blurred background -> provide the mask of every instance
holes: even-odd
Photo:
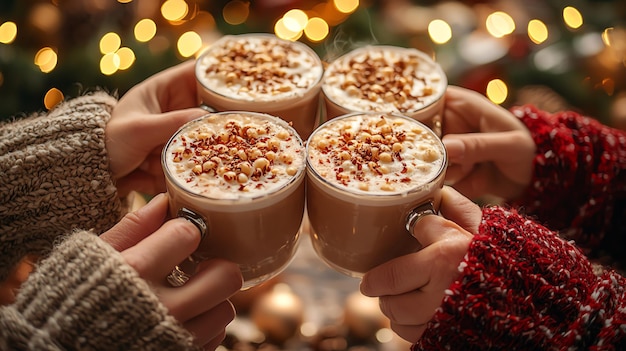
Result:
[[[357,46],[365,44],[388,44],[415,47],[432,55],[443,67],[449,77],[449,83],[477,90],[503,106],[532,102],[547,110],[572,108],[616,126],[626,123],[626,2],[622,0],[468,0],[464,1],[358,0],[160,0],[3,0],[0,4],[0,120],[49,108],[62,99],[99,87],[122,94],[132,86],[155,72],[192,58],[221,35],[251,32],[269,32],[290,40],[299,40],[311,46],[325,60],[329,60]]]
[[[626,0],[468,0],[464,1],[358,0],[40,0],[1,0],[0,5],[0,121],[50,109],[60,101],[100,88],[122,95],[131,87],[154,73],[183,61],[193,59],[206,47],[223,35],[256,32],[273,33],[282,38],[300,41],[311,46],[325,62],[363,44],[382,44],[414,47],[427,53],[442,65],[450,83],[476,90],[504,107],[530,102],[548,111],[572,109],[598,119],[604,123],[626,130]],[[358,294],[358,280],[330,270],[314,254],[306,237],[288,270],[272,281],[233,297],[238,313],[220,350],[300,350],[339,351],[408,350],[409,346],[391,332],[375,301]]]

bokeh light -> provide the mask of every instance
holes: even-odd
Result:
[[[283,17],[283,22],[285,27],[290,31],[294,33],[297,33],[305,29],[307,25],[309,20],[308,15],[303,11],[298,9],[294,9],[287,12]]]
[[[317,17],[312,17],[308,22],[305,28],[304,27],[304,32],[306,36],[310,41],[314,42],[318,42],[324,40],[328,36],[329,32],[329,26],[325,20],[321,18]]]
[[[193,31],[189,31],[182,34],[179,38],[177,42],[177,49],[181,56],[186,57],[191,57],[202,48],[202,39],[199,34]]]
[[[548,39],[548,29],[546,25],[541,21],[537,19],[532,19],[534,20],[529,21],[527,31],[528,29],[528,36],[534,44],[540,44],[544,42]]]
[[[452,30],[449,24],[443,20],[439,19],[435,19],[429,23],[428,28],[428,32],[430,37],[433,42],[439,44],[443,44],[449,41],[452,37]]]
[[[120,56],[116,53],[107,53],[101,58],[100,63],[100,68],[101,72],[105,75],[111,75],[115,73],[119,69],[120,65]]]
[[[136,57],[134,53],[131,48],[125,47],[123,47],[118,50],[117,50],[116,54],[118,55],[120,61],[119,66],[119,70],[125,70],[131,67],[135,61]]]
[[[157,27],[154,21],[150,19],[142,19],[135,25],[134,30],[134,35],[137,41],[142,42],[148,42],[156,35]]]
[[[504,12],[500,11],[496,11],[488,16],[486,20],[486,27],[488,32],[493,36],[497,38],[501,38],[512,33],[515,29],[515,23],[512,17],[508,14]]]
[[[118,34],[113,32],[109,32],[104,35],[101,39],[99,43],[100,52],[103,54],[113,53],[119,49],[121,45],[121,39]]]
[[[48,3],[40,3],[35,5],[29,15],[29,21],[31,25],[35,27],[44,32],[52,33],[58,31],[62,20],[62,16],[58,7]]]
[[[233,25],[238,25],[244,23],[247,19],[249,15],[249,4],[250,3],[238,0],[234,0],[226,4],[221,12],[226,23]]]
[[[40,69],[44,73],[48,73],[52,71],[56,67],[58,59],[58,55],[57,55],[56,51],[49,47],[44,47],[38,51],[35,55],[34,62]]]
[[[63,101],[64,97],[64,95],[59,89],[55,88],[50,88],[46,93],[44,97],[44,105],[46,109],[50,110]]]
[[[8,44],[12,43],[15,39],[17,35],[17,26],[14,22],[8,21],[0,25],[0,43]]]
[[[334,0],[333,2],[336,9],[341,12],[346,14],[354,12],[358,7],[359,5],[359,0]]]
[[[303,32],[301,31],[295,32],[291,30],[285,25],[284,18],[280,18],[275,24],[274,29],[275,35],[280,38],[287,40],[291,40],[294,41],[300,38]]]
[[[583,19],[582,14],[575,8],[570,6],[563,8],[563,18],[566,25],[571,28],[574,29],[580,28],[583,24]]]
[[[487,84],[486,95],[491,101],[497,104],[501,104],[507,99],[508,95],[508,88],[505,82],[500,79],[493,79]]]
[[[185,18],[189,11],[188,4],[183,0],[166,0],[161,7],[161,13],[163,17],[167,20],[171,22],[176,22],[180,21]]]

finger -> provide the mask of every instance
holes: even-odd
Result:
[[[429,248],[424,248],[418,252],[396,258],[382,264],[368,271],[363,277],[360,284],[360,290],[363,295],[371,297],[379,297],[389,295],[395,295],[407,293],[418,289],[427,284],[430,278],[432,266],[430,255],[428,254]]]
[[[381,312],[388,317],[390,321],[400,324],[407,325],[418,325],[427,323],[432,317],[436,309],[440,305],[443,294],[427,294],[420,290],[415,290],[404,294],[384,296],[379,297],[379,304]],[[410,307],[415,305],[415,309]]]
[[[217,336],[212,340],[204,345],[203,344],[203,349],[207,351],[213,351],[217,349],[222,343],[225,340],[226,336],[226,331],[224,331],[219,335]]]
[[[143,278],[150,281],[162,281],[167,274],[169,274],[174,267],[188,257],[198,246],[200,242],[200,233],[197,227],[186,219],[179,218],[165,222],[160,228],[136,245],[122,252],[122,254],[127,262],[138,271]]]
[[[162,296],[162,300],[168,307],[171,314],[179,320],[185,321],[190,319],[213,308],[223,301],[229,298],[241,289],[243,281],[239,267],[234,263],[223,260],[214,259],[202,263],[199,270],[186,284],[181,287],[167,289]]]
[[[139,146],[146,153],[150,153],[153,149],[158,148],[166,143],[169,139],[181,126],[190,121],[207,114],[207,112],[199,108],[190,108],[188,109],[180,110],[146,116],[134,114],[133,118],[128,118],[116,120],[120,124],[121,134],[129,140],[131,144]]]
[[[515,159],[512,155],[515,155],[519,150],[519,145],[522,141],[522,136],[520,131],[509,131],[507,132],[485,133],[451,134],[446,135],[442,140],[445,146],[448,154],[449,162],[455,164],[474,164],[484,162],[490,162],[502,160],[510,162]]]
[[[208,346],[207,344],[214,342],[220,343],[222,341],[225,334],[225,328],[235,318],[235,310],[230,301],[226,300],[216,306],[212,309],[200,315],[199,315],[184,323],[184,327],[194,335],[198,345],[204,346]]]
[[[493,164],[489,163],[484,163],[478,165],[462,179],[454,182],[454,188],[465,196],[471,199],[476,199],[487,194],[495,195],[504,198],[514,198],[519,195],[519,189],[524,188],[507,177],[503,177]]]
[[[165,183],[163,174],[153,174],[138,170],[137,170],[117,180],[116,186],[121,197],[125,196],[132,191],[136,191],[142,193],[150,195],[161,193],[166,191]]]
[[[163,223],[167,215],[168,207],[168,200],[166,194],[159,194],[153,198],[150,202],[138,210],[125,215],[123,219],[109,230],[99,236],[118,251],[123,251],[135,245],[158,229]]]
[[[478,205],[463,195],[453,188],[448,186],[444,186],[441,193],[442,195],[440,207],[441,214],[446,218],[459,225],[464,229],[473,234],[477,233],[482,217],[482,211]]]
[[[413,344],[417,342],[421,338],[427,327],[427,325],[402,325],[395,323],[391,323],[391,329],[399,336],[405,340]]]

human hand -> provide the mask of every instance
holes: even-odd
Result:
[[[195,225],[181,218],[166,221],[168,206],[167,196],[160,194],[138,211],[127,214],[119,223],[100,237],[120,252],[128,264],[134,268],[142,278],[148,282],[169,312],[175,318],[196,337],[197,343],[207,350],[214,350],[225,337],[225,328],[233,319],[236,312],[228,299],[242,287],[242,277],[237,264],[221,260],[210,260],[199,264],[197,273],[182,287],[172,287],[166,282],[166,277],[174,267],[188,257],[197,247],[200,241],[200,234]]]
[[[443,141],[447,149],[449,164],[446,175],[446,180],[464,195],[473,198],[488,194],[511,200],[518,198],[529,185],[532,175],[532,163],[535,156],[536,146],[527,128],[509,111],[493,103],[484,96],[474,91],[460,87],[450,86],[446,92],[446,103],[443,115],[444,134]]]
[[[187,122],[203,115],[207,112],[199,108],[194,68],[194,61],[190,60],[156,74],[130,89],[119,101],[112,112],[112,116],[106,127],[106,147],[109,157],[111,170],[121,197],[133,190],[149,194],[154,194],[165,191],[164,179],[160,158],[161,149],[178,128]]]
[[[394,259],[374,268],[365,274],[361,282],[360,289],[362,294],[372,297],[379,297],[380,310],[390,319],[392,329],[402,338],[413,343],[418,341],[426,328],[426,323],[432,319],[436,310],[441,304],[445,291],[459,275],[458,266],[466,254],[474,233],[477,233],[482,216],[482,211],[477,205],[447,185],[442,191],[441,212],[444,217],[433,215],[426,216],[418,221],[412,234],[423,246],[420,251]]]

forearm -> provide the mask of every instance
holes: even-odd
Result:
[[[6,271],[27,253],[38,253],[49,249],[55,238],[76,228],[92,228],[99,233],[107,229],[121,217],[121,206],[108,168],[104,140],[104,127],[117,100],[102,92],[73,99],[60,105],[45,115],[35,116],[14,122],[0,125],[0,256],[0,281],[5,278]]]
[[[41,349],[78,350],[194,350],[192,336],[170,315],[147,284],[131,267],[126,264],[120,254],[90,232],[76,232],[67,238],[51,252],[49,256],[41,262],[23,285],[14,304],[0,308],[0,349],[36,350]]]
[[[565,112],[550,114],[525,105],[512,110],[530,130],[537,146],[537,152],[533,166],[533,178],[525,196],[517,201],[514,205],[537,218],[551,229],[560,231],[566,238],[575,240],[578,245],[585,248],[596,248],[601,245],[609,246],[604,240],[605,236],[624,237],[626,233],[623,226],[624,210],[626,199],[626,134],[622,131],[612,129],[596,121],[573,112]]]
[[[470,350],[539,349],[587,349],[593,345],[619,349],[626,347],[626,336],[621,324],[626,316],[625,279],[614,272],[606,272],[601,276],[595,276],[593,266],[574,245],[559,238],[557,234],[512,211],[508,211],[501,208],[484,209],[483,221],[460,268],[460,276],[448,289],[442,303],[415,350],[456,349]]]

